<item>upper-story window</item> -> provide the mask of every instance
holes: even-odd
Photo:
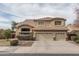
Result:
[[[39,25],[43,25],[45,23],[43,21],[39,21],[38,24]]]
[[[55,21],[55,25],[61,25],[61,21]]]

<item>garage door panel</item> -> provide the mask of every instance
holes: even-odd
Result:
[[[44,34],[37,34],[36,36],[37,40],[53,40],[53,35],[52,34],[44,33],[46,34],[42,33]]]
[[[56,40],[65,40],[66,39],[65,34],[56,34]]]

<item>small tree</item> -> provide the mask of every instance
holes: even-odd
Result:
[[[12,30],[8,29],[4,31],[4,35],[7,40],[10,38],[11,38],[11,31]]]
[[[14,21],[12,21],[12,31],[14,31],[14,29],[17,23]]]
[[[79,43],[79,36],[77,35],[74,39],[75,42],[78,43]]]
[[[0,39],[4,39],[5,38],[4,35],[4,30],[2,29],[0,29]]]

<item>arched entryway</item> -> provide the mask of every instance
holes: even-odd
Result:
[[[25,24],[18,26],[16,33],[17,34],[17,38],[20,40],[32,40],[33,36],[32,28],[34,28],[32,26]]]

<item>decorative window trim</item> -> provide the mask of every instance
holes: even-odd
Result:
[[[38,24],[39,25],[44,25],[44,22],[43,21],[39,21]]]
[[[55,21],[55,25],[61,25],[62,21]],[[58,24],[58,22],[59,22],[59,23]]]

